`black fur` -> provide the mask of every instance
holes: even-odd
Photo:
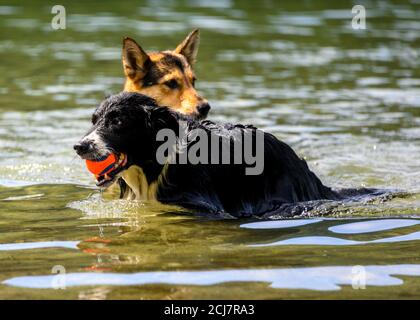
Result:
[[[245,175],[245,164],[169,164],[165,175],[157,190],[157,198],[160,202],[179,205],[187,208],[214,213],[226,213],[238,217],[276,213],[287,205],[305,201],[325,199],[336,200],[343,198],[342,194],[323,185],[319,178],[309,169],[306,161],[300,159],[290,147],[269,133],[264,133],[264,171],[259,175]],[[137,93],[121,93],[107,99],[98,107],[93,116],[94,127],[109,148],[128,155],[128,166],[135,165],[141,167],[149,183],[157,180],[164,167],[156,161],[156,150],[163,142],[156,142],[156,134],[160,129],[168,128],[177,133],[181,122],[186,122],[188,135],[193,129],[201,128],[210,134],[219,136],[225,143],[221,148],[226,146],[226,141],[238,139],[246,132],[255,135],[258,130],[251,126],[224,124],[220,125],[209,121],[198,121],[163,107],[158,107],[152,99]],[[355,193],[360,194],[371,192],[371,190],[363,189]],[[122,195],[127,185],[121,180]],[[193,140],[188,145],[187,150],[197,142]]]

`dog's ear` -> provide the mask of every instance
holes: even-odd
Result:
[[[187,60],[190,65],[194,65],[198,51],[200,37],[200,33],[198,29],[195,29],[178,45],[174,51],[176,53],[183,55]]]
[[[173,130],[177,135],[179,131],[178,129],[179,127],[177,113],[173,111],[167,107],[159,106],[161,107],[155,107],[151,109],[150,110],[150,119],[151,123],[155,130],[165,129],[169,129]]]
[[[123,40],[122,57],[122,61],[125,75],[131,79],[136,78],[143,78],[147,71],[147,70],[151,63],[150,57],[147,54],[134,40],[126,36]]]

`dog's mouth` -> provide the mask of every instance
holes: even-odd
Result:
[[[105,174],[101,175],[96,175],[96,185],[101,188],[106,188],[113,184],[124,170],[128,169],[129,165],[128,164],[128,158],[127,154],[122,153],[115,155],[118,157],[118,161],[113,165],[113,169]]]

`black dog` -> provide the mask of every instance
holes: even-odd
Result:
[[[112,152],[127,155],[128,162],[109,176],[99,178],[97,184],[105,188],[119,179],[122,197],[132,199],[141,199],[156,200],[163,203],[179,205],[191,209],[221,214],[226,213],[237,217],[278,213],[290,204],[306,201],[323,199],[336,200],[351,195],[364,194],[375,191],[366,189],[339,192],[323,185],[319,178],[309,169],[307,163],[298,157],[290,147],[269,133],[265,133],[251,126],[226,124],[220,125],[207,120],[198,121],[167,108],[158,106],[151,98],[137,93],[121,93],[105,100],[95,111],[92,118],[93,126],[89,132],[74,148],[83,159],[97,159]],[[240,141],[243,146],[246,134],[251,138],[253,155],[263,143],[263,170],[257,174],[246,174],[246,169],[253,169],[250,164],[235,162],[238,155],[245,159],[245,148],[234,150],[236,141]],[[196,148],[201,138],[196,137],[197,128],[208,135],[208,141],[215,137],[220,146],[215,149],[210,147],[197,153],[201,158],[207,160],[194,165],[189,158],[185,165],[180,163],[181,156]],[[163,129],[173,131],[179,141],[183,132],[186,137],[186,143],[168,149],[166,163],[158,161],[157,156],[165,141],[157,141],[157,135]],[[227,151],[232,151],[223,163],[221,154]],[[215,150],[220,154],[215,157],[220,162],[213,162]],[[263,138],[258,145],[257,135]]]

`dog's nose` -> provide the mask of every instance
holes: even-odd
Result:
[[[199,113],[201,117],[206,117],[211,108],[209,104],[207,103],[203,103],[201,104],[197,107],[198,113]]]
[[[77,154],[81,155],[86,153],[89,149],[90,147],[88,143],[83,141],[74,145],[73,147]]]

